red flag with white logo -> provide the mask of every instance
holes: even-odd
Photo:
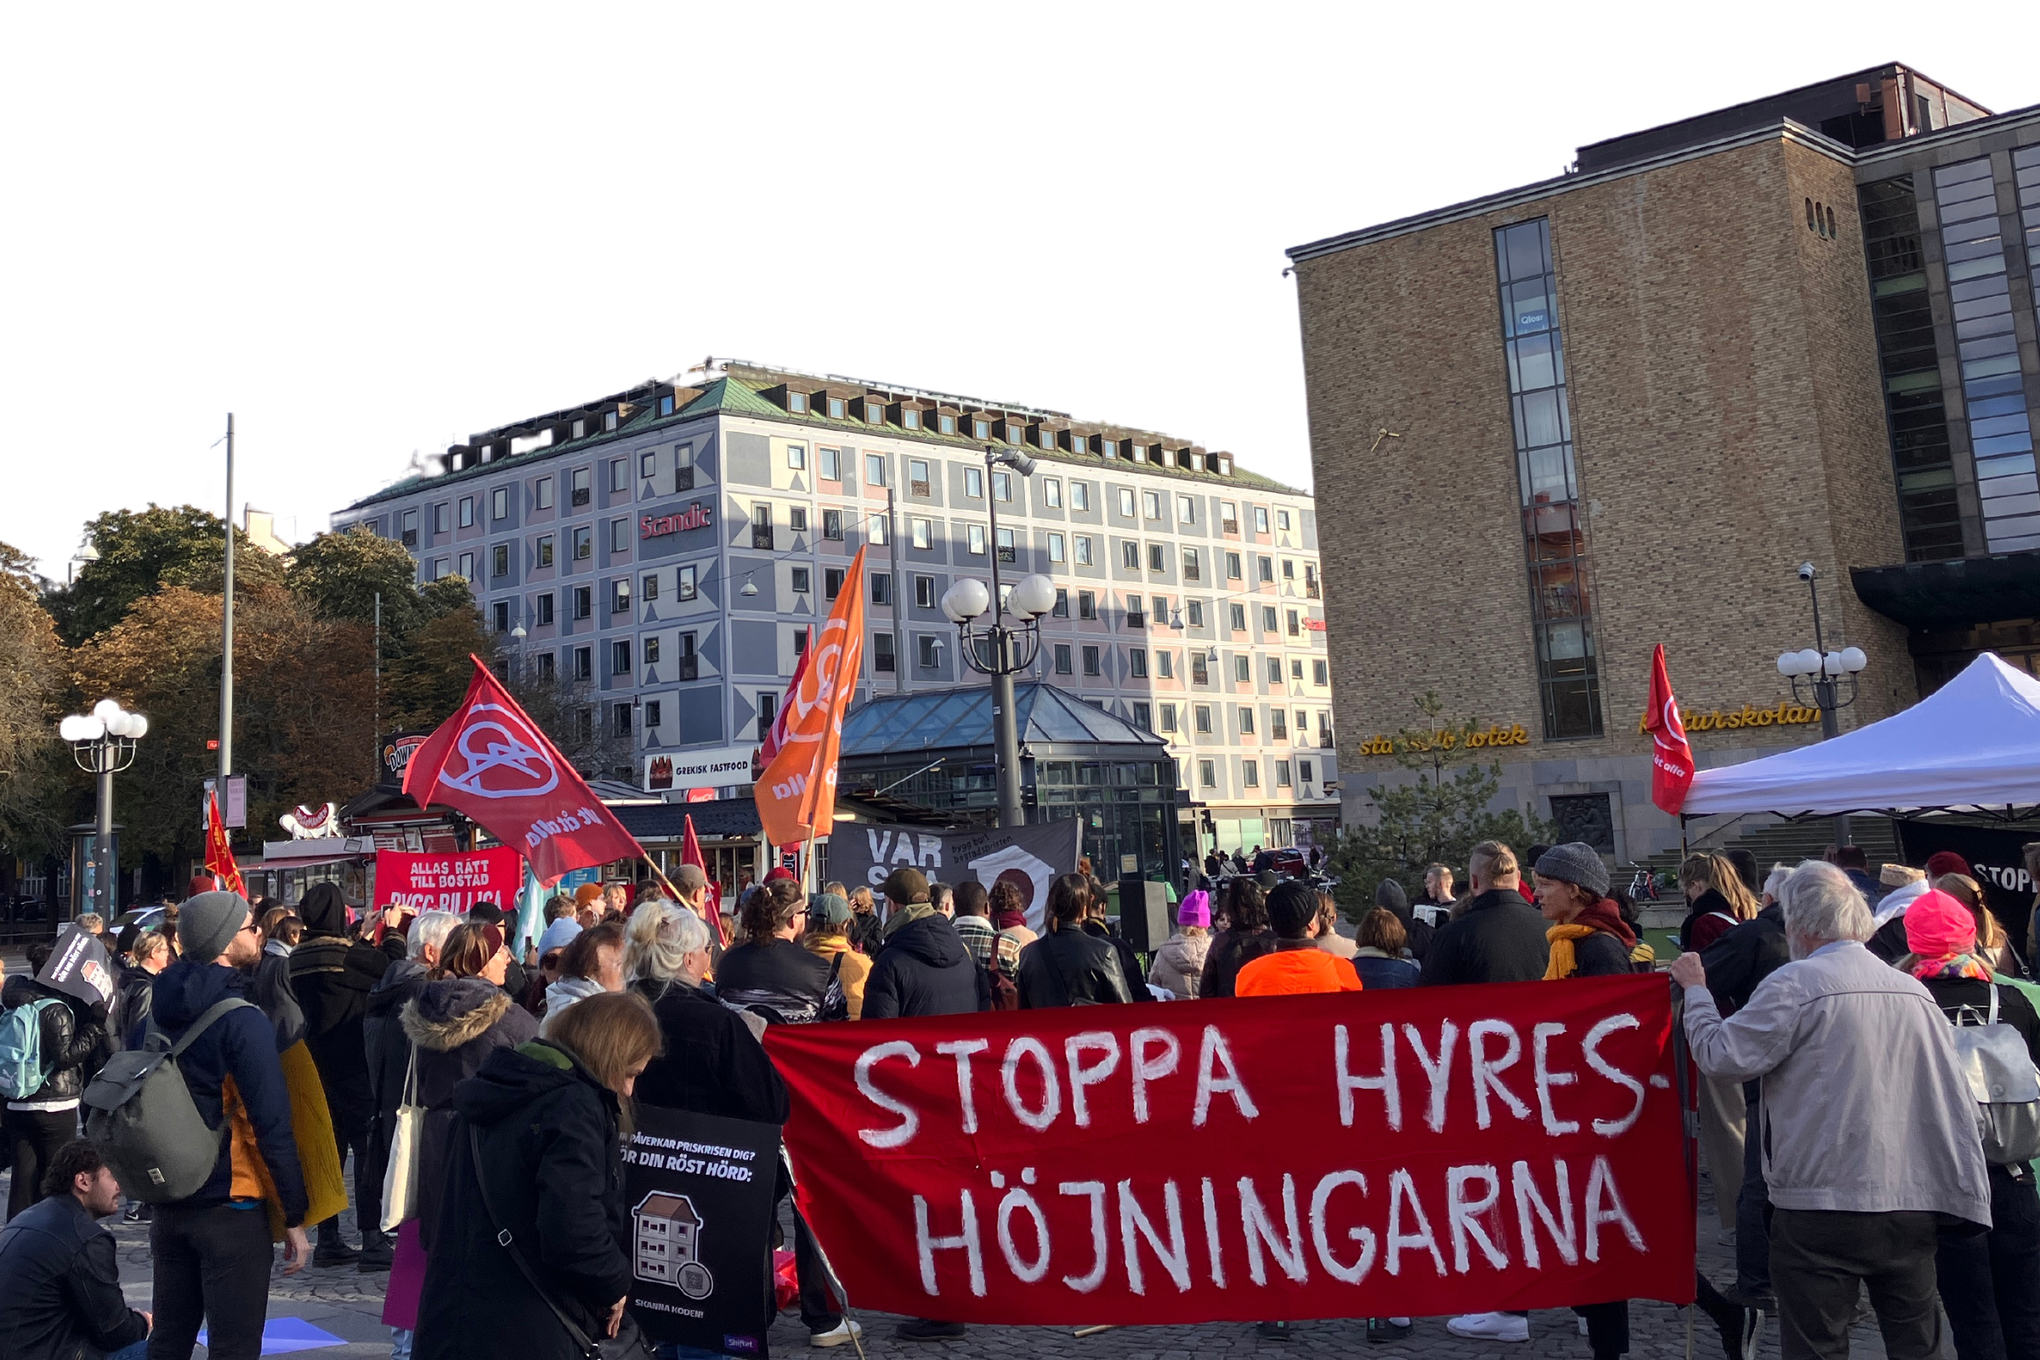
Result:
[[[1675,815],[1681,810],[1694,776],[1693,756],[1668,676],[1662,643],[1654,651],[1649,700],[1644,726],[1654,741],[1653,760],[1652,801],[1663,811]]]
[[[774,719],[763,739],[758,758],[759,769],[770,764],[785,740],[790,715],[795,711],[795,700],[809,665],[812,652],[812,627],[806,630],[808,645],[803,648],[796,662],[795,670],[777,708]]]
[[[422,808],[436,802],[453,808],[526,857],[542,885],[551,886],[570,870],[645,856],[641,847],[479,659],[474,657],[475,672],[461,707],[414,751],[404,773],[403,792]]]

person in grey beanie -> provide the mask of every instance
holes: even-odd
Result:
[[[1622,918],[1617,904],[1608,898],[1609,874],[1599,854],[1585,843],[1573,842],[1549,848],[1535,863],[1539,911],[1550,924],[1546,934],[1551,947],[1546,979],[1611,975],[1634,971],[1630,956],[1637,942],[1635,933]]]
[[[1398,880],[1387,878],[1378,884],[1374,899],[1376,907],[1389,911],[1403,926],[1408,939],[1406,947],[1411,957],[1421,963],[1426,956],[1436,931],[1435,926],[1416,917],[1409,903],[1406,891]]]

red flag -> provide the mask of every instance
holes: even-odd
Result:
[[[832,821],[842,718],[855,694],[863,647],[863,572],[866,549],[860,547],[847,572],[836,602],[815,644],[807,650],[815,658],[787,698],[788,720],[784,743],[753,786],[765,838],[776,845],[801,843],[817,833],[828,834]]]
[[[1652,796],[1653,803],[1667,813],[1676,814],[1681,810],[1694,776],[1693,757],[1667,671],[1663,646],[1659,643],[1654,650],[1649,700],[1644,726],[1654,741]]]
[[[405,771],[402,791],[422,808],[436,801],[462,812],[499,840],[523,854],[542,885],[550,886],[571,870],[628,858],[646,858],[641,847],[477,657],[475,671],[462,706],[415,749]]]
[[[232,852],[227,830],[224,826],[216,791],[209,791],[208,795],[205,858],[206,867],[216,878],[222,889],[246,896],[246,887]]]
[[[770,764],[785,740],[790,715],[795,711],[795,700],[812,655],[812,628],[807,630],[809,645],[803,648],[796,662],[796,667],[777,709],[774,720],[763,739],[758,757],[758,768],[762,769]]]
[[[680,862],[684,865],[694,865],[702,870],[707,884],[704,902],[707,912],[706,921],[715,932],[720,943],[727,947],[729,940],[727,924],[722,914],[719,882],[709,871],[700,847],[692,819],[689,813],[684,820],[683,845]]]

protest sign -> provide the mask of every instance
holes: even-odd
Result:
[[[931,880],[954,884],[969,879],[989,887],[1001,879],[1015,883],[1027,905],[1028,927],[1041,932],[1048,890],[1054,877],[1076,870],[1081,825],[1075,818],[1019,827],[941,830],[899,826],[842,824],[829,840],[828,875],[851,886],[867,885],[877,892],[889,874],[902,865],[917,868]]]
[[[441,910],[464,914],[479,901],[488,901],[507,908],[514,906],[523,884],[523,861],[513,849],[499,848],[485,851],[443,854],[415,854],[391,851],[377,851],[375,900],[378,906],[398,905],[409,911]]]
[[[799,1203],[857,1307],[966,1323],[1145,1324],[1456,1313],[1583,1304],[1639,1297],[1686,1303],[1694,1293],[1695,1217],[1683,1167],[1669,988],[1661,977],[1640,977],[978,1014],[921,1021],[770,1027],[764,1043],[795,1097],[785,1136],[798,1175]]]
[[[2004,926],[2016,947],[2023,951],[2037,888],[2024,847],[2040,838],[2040,830],[1998,828],[1898,818],[1893,824],[1900,842],[1903,863],[1922,867],[1939,850],[1959,853],[1971,867],[1971,875],[1982,889],[1988,906]]]
[[[775,1314],[770,1254],[780,1147],[778,1126],[643,1106],[636,1108],[636,1128],[623,1149],[633,1271],[629,1306],[648,1337],[723,1354],[762,1357],[768,1355],[766,1333]]]
[[[56,938],[49,960],[35,976],[35,980],[89,1004],[109,1002],[115,987],[109,955],[99,938],[74,924],[64,926]]]

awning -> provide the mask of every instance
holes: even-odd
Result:
[[[2040,617],[2040,551],[1851,569],[1851,580],[1858,597],[1872,609],[1915,631],[1940,632],[1994,622]]]

